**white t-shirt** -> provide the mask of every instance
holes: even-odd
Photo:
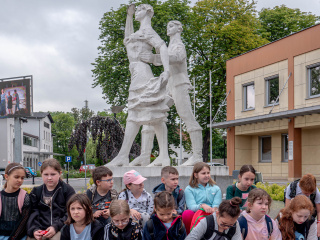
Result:
[[[286,199],[287,199],[291,200],[290,193],[291,193],[290,188],[290,187],[292,183],[288,185],[286,189]],[[317,187],[316,189],[316,194],[315,203],[318,204],[320,203],[320,193]],[[300,182],[298,182],[296,189],[296,195],[305,195],[302,192],[302,191],[299,185]],[[310,197],[311,196],[307,197],[310,198]]]

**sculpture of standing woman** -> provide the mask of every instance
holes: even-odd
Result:
[[[126,22],[124,43],[126,47],[128,58],[130,63],[129,67],[131,75],[131,82],[129,90],[128,105],[128,115],[123,144],[118,155],[107,165],[129,165],[129,160],[128,156],[133,142],[139,130],[142,125],[148,125],[153,126],[158,140],[160,153],[155,162],[163,165],[170,165],[170,160],[168,155],[167,130],[166,124],[167,118],[167,112],[171,104],[172,100],[168,95],[166,90],[166,86],[169,76],[169,59],[167,47],[165,43],[153,29],[151,25],[151,19],[154,13],[152,6],[145,4],[139,5],[135,12],[135,5],[133,4],[127,8],[127,18]],[[160,56],[164,71],[159,77],[154,77],[150,65],[140,60],[140,54],[151,54],[153,47]],[[133,14],[135,14],[135,20],[140,21],[140,29],[134,33],[133,24]]]
[[[186,59],[187,59],[186,50],[181,38],[181,34],[183,29],[180,21],[170,21],[167,26],[167,34],[170,38],[168,49],[170,68],[170,77],[168,81],[167,88],[172,97],[176,107],[176,109],[181,119],[184,121],[191,139],[193,154],[183,165],[186,166],[195,164],[195,163],[203,161],[202,152],[202,129],[192,112],[189,91],[191,84],[188,76]],[[153,126],[143,126],[142,133],[142,148],[141,155],[134,161],[140,161],[146,165],[149,164],[150,156],[152,149],[152,145],[154,137]],[[145,62],[152,63],[157,66],[162,65],[161,59],[160,59],[158,54],[148,54],[141,54],[141,60]],[[148,166],[154,166],[153,162]],[[134,165],[133,161],[130,165]]]

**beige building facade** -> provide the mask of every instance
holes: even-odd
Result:
[[[212,127],[227,129],[228,155],[228,164],[231,174],[233,170],[238,169],[244,164],[251,164],[264,176],[282,178],[291,180],[297,178],[306,173],[311,173],[319,177],[320,173],[320,40],[320,25],[314,26],[271,43],[227,61],[227,92],[231,91],[227,99],[227,122],[217,123]]]

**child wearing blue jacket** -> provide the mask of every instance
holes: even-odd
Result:
[[[173,240],[184,240],[186,237],[186,230],[180,215],[177,216],[174,214],[175,210],[175,201],[171,192],[163,191],[156,194],[154,198],[154,212],[151,217],[146,223],[143,230],[143,240],[166,240],[168,239]]]
[[[194,165],[192,174],[190,178],[189,185],[186,187],[185,192],[186,205],[188,210],[184,211],[183,215],[182,215],[187,231],[190,230],[190,226],[192,218],[195,212],[201,208],[207,213],[214,213],[218,208],[222,200],[222,196],[220,188],[216,184],[212,179],[210,175],[210,166],[203,162],[199,162]]]

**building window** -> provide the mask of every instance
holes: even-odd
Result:
[[[267,105],[271,105],[275,104],[277,98],[279,94],[279,76],[277,75],[273,76],[272,76],[265,79],[266,83],[266,103]]]
[[[320,63],[315,64],[310,66],[308,66],[308,72],[309,90],[309,97],[316,96],[320,96]]]
[[[260,162],[270,162],[272,161],[271,156],[271,136],[263,136],[261,137],[260,138]]]
[[[288,134],[283,134],[282,137],[282,161],[284,162],[288,162]]]
[[[248,83],[250,84],[243,85],[243,94],[244,106],[244,110],[253,110],[255,107],[255,94],[254,83]]]
[[[44,123],[44,127],[48,128],[49,130],[50,128],[50,127],[49,123],[45,122]]]
[[[23,144],[25,145],[34,147],[38,147],[38,139],[28,136],[23,136]]]

